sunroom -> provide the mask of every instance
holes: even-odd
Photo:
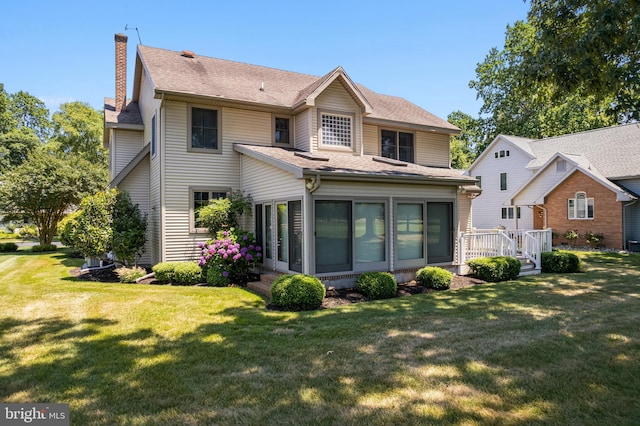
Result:
[[[242,189],[254,199],[254,233],[264,248],[263,269],[281,272],[299,272],[316,275],[325,282],[338,287],[352,285],[358,274],[369,271],[391,271],[399,279],[405,279],[427,264],[449,266],[454,263],[455,244],[461,210],[469,207],[458,202],[460,188],[475,181],[448,169],[431,168],[372,156],[350,156],[329,153],[315,154],[264,146],[236,145],[235,150],[241,154]]]

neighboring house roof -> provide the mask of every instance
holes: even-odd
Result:
[[[540,168],[553,156],[559,152],[580,155],[584,157],[604,176],[611,180],[619,178],[640,176],[640,123],[630,124],[604,128],[533,141],[528,144],[536,157],[526,166],[530,168]]]
[[[291,173],[297,178],[301,178],[307,175],[324,175],[342,179],[371,179],[382,178],[386,180],[395,178],[418,183],[447,183],[459,185],[471,185],[475,184],[475,179],[460,175],[455,169],[422,166],[417,164],[403,162],[386,158],[367,155],[357,156],[326,152],[318,154],[277,147],[259,145],[235,144],[234,148],[236,151]]]
[[[178,52],[139,45],[135,76],[141,76],[140,67],[144,67],[151,81],[157,96],[185,96],[229,101],[257,106],[286,109],[291,111],[302,105],[312,105],[315,97],[331,82],[338,80],[362,108],[366,119],[405,123],[451,134],[458,134],[460,129],[402,98],[378,94],[360,85],[353,83],[341,67],[336,68],[327,74],[321,77],[215,58],[188,54],[184,55]],[[136,78],[134,82],[134,101],[138,100],[140,80]]]
[[[569,163],[573,164],[575,168],[567,168],[567,173],[555,181],[554,184],[542,192],[535,195],[536,200],[532,200],[533,204],[544,204],[544,198],[559,186],[573,173],[578,170],[615,193],[617,201],[630,201],[638,198],[633,194],[609,180],[585,157],[581,155],[575,155],[560,153],[556,153],[548,159],[546,163],[539,168],[531,179],[530,179],[511,196],[510,204],[513,204],[515,199],[521,194],[545,172],[549,167],[554,167],[556,159],[563,159]]]
[[[525,154],[532,159],[536,159],[529,145],[530,142],[534,141],[534,139],[520,137],[500,134],[494,139],[474,161],[469,167],[465,173],[466,174],[470,174],[474,167],[493,151],[495,146],[501,141],[505,141],[509,143],[516,148],[520,149]]]
[[[528,154],[533,157],[535,155],[530,146],[531,141],[532,142],[536,140],[534,139],[521,137],[509,135],[500,135],[506,140],[510,142],[517,147]]]

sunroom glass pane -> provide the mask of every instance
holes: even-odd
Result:
[[[385,261],[385,212],[384,203],[357,203],[355,207],[355,255],[357,263],[378,262]]]
[[[397,231],[397,244],[398,260],[420,259],[424,257],[424,237],[423,204],[398,204],[397,209],[396,229]]]

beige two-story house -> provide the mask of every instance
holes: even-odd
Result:
[[[475,180],[450,168],[449,138],[460,131],[454,126],[402,98],[378,94],[354,82],[340,66],[320,77],[203,56],[189,51],[178,52],[138,45],[132,97],[126,100],[126,36],[119,34],[116,38],[116,99],[105,99],[105,144],[110,150],[111,186],[127,190],[148,218],[148,245],[141,263],[194,259],[199,256],[197,244],[210,238],[197,221],[196,209],[211,200],[239,189],[254,199],[253,216],[244,224],[264,247],[262,269],[311,274],[335,285],[348,285],[362,271],[391,271],[400,279],[428,264],[450,266],[456,264],[456,235],[470,224],[470,201]]]

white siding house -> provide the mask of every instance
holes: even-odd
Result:
[[[463,176],[450,168],[449,137],[460,131],[452,125],[403,99],[376,93],[354,83],[340,66],[321,77],[312,76],[180,52],[138,46],[132,101],[127,103],[106,99],[105,127],[109,136],[104,139],[113,153],[113,185],[128,189],[149,218],[149,242],[145,259],[152,262],[195,259],[199,253],[196,243],[210,239],[206,229],[197,227],[195,211],[205,201],[240,190],[253,198],[254,217],[244,219],[243,228],[254,233],[264,247],[263,269],[281,272],[302,272],[319,276],[326,283],[349,286],[361,271],[390,271],[400,277],[428,264],[451,266],[456,263],[456,234],[467,229],[471,215],[467,189],[475,184],[473,178]],[[120,147],[127,139],[121,127],[125,118],[136,121],[136,130],[145,136]],[[119,34],[115,43],[120,43],[127,38]],[[123,93],[116,93],[116,99],[124,99]]]
[[[479,180],[483,191],[472,203],[474,228],[485,229],[500,227],[523,230],[552,228],[555,235],[554,244],[566,243],[563,234],[570,230],[579,233],[578,244],[588,244],[587,235],[594,234],[604,235],[604,246],[623,249],[630,247],[630,241],[640,240],[640,126],[633,123],[537,140],[501,135],[494,140],[469,168],[466,174]]]

